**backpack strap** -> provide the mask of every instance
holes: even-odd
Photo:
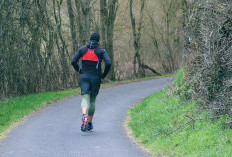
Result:
[[[82,67],[82,56],[80,62],[78,73],[79,75]]]
[[[99,64],[102,60],[102,58],[98,57],[98,61],[96,67],[97,70],[99,66]],[[102,47],[97,47],[100,48]],[[95,51],[94,52],[96,55]]]
[[[99,57],[96,67],[96,69],[98,69],[100,61],[100,59]]]

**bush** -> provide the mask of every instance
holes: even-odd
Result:
[[[192,97],[192,89],[190,87],[189,83],[188,83],[185,75],[186,71],[186,70],[184,67],[182,68],[177,72],[176,77],[176,78],[172,87],[172,89],[171,89],[173,94],[180,96],[180,97],[183,101],[188,100],[190,100]]]
[[[197,0],[193,2],[187,2],[187,8],[186,15],[185,28],[186,47],[185,52],[187,66],[186,75],[186,79],[189,85],[192,90],[192,98],[193,98],[202,102],[206,102],[201,104],[204,107],[213,110],[216,115],[230,114],[232,106],[232,97],[231,99],[232,91],[232,21],[231,17],[232,9],[232,1],[224,0],[213,0],[209,1],[201,0]]]

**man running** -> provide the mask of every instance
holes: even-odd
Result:
[[[105,78],[109,71],[111,65],[111,61],[105,49],[99,47],[99,41],[100,37],[98,33],[93,33],[90,38],[90,42],[86,45],[81,47],[76,53],[73,58],[71,63],[75,69],[80,75],[81,73],[81,81],[80,79],[81,88],[82,102],[81,104],[83,117],[82,115],[82,122],[81,129],[83,132],[88,131],[86,130],[90,131],[94,128],[93,127],[92,121],[95,110],[95,106],[96,98],[98,94],[100,86],[101,80]],[[101,63],[104,59],[105,65],[104,73],[102,75],[101,67]],[[78,62],[81,57],[81,61],[80,66],[76,63]]]

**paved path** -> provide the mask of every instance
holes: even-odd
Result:
[[[157,79],[133,83],[100,90],[100,93],[97,99],[96,107],[96,111],[94,119],[94,132],[84,133],[80,132],[81,118],[81,110],[80,106],[81,100],[80,96],[71,97],[52,104],[40,111],[28,117],[26,121],[11,132],[6,139],[0,141],[0,157],[80,157],[140,157],[149,156],[151,155],[145,152],[127,136],[123,125],[127,112],[131,105],[138,103],[143,98],[167,86],[173,80],[170,78],[164,78],[160,79]]]

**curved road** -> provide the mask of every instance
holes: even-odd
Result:
[[[81,157],[139,157],[150,156],[150,154],[144,151],[127,136],[125,129],[123,126],[124,120],[131,105],[138,103],[142,99],[156,91],[168,86],[172,82],[172,78],[163,78],[161,79],[157,79],[127,84],[100,90],[100,93],[97,99],[96,107],[96,111],[94,119],[94,132],[83,133],[80,131],[81,119],[81,110],[80,106],[81,100],[80,96],[71,97],[54,103],[35,113],[29,116],[25,122],[12,130],[4,140],[0,141],[0,156],[4,157]]]

